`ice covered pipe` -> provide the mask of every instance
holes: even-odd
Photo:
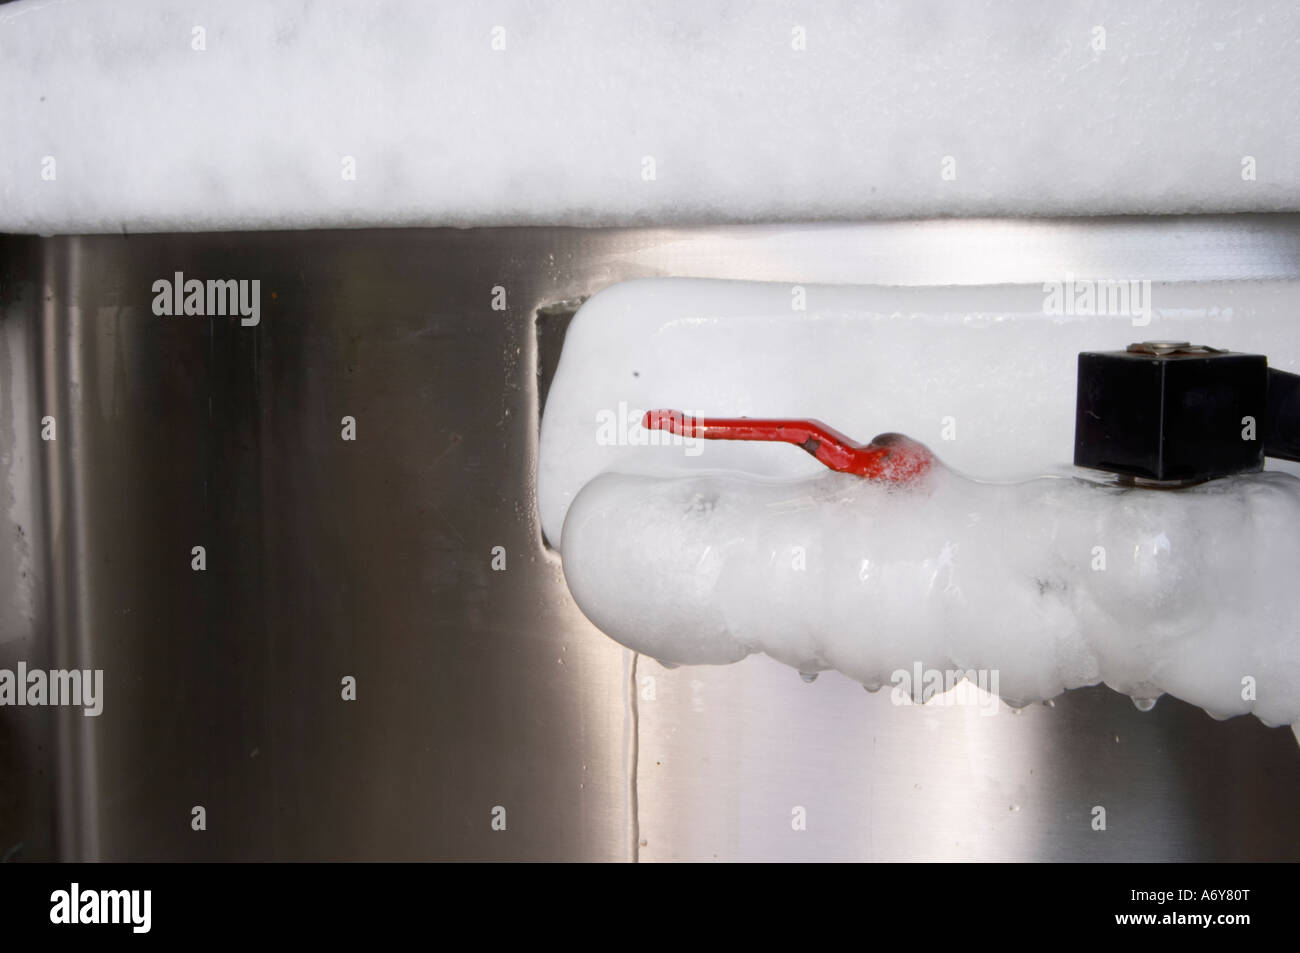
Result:
[[[1294,461],[1296,378],[1270,369],[1264,358],[1171,342],[1147,342],[1124,351],[1078,354],[1075,463],[1084,469],[1032,479],[988,483],[964,476],[918,440],[890,433],[862,445],[814,419],[715,417],[652,409],[639,420],[643,430],[688,441],[790,444],[824,465],[792,476],[788,470],[611,468],[587,478],[565,503],[559,542],[566,579],[578,605],[599,628],[628,647],[671,664],[726,664],[761,651],[807,675],[834,668],[874,690],[919,661],[928,669],[998,673],[996,692],[1013,706],[1050,698],[1069,688],[1104,682],[1146,708],[1166,692],[1222,718],[1251,712],[1270,726],[1300,722],[1300,592],[1292,581],[1300,559],[1300,480],[1289,472],[1263,471],[1265,451]],[[559,499],[550,473],[541,503]],[[679,447],[663,444],[658,453],[681,456]]]
[[[998,672],[998,694],[1011,704],[1023,704],[1101,681],[1145,704],[1167,692],[1222,718],[1251,711],[1270,726],[1300,721],[1300,594],[1292,578],[1300,560],[1300,479],[1281,473],[1249,473],[1170,492],[1056,476],[1013,484],[986,484],[955,474],[906,437],[868,445],[905,447],[907,459],[928,464],[866,476],[832,472],[792,482],[720,474],[669,478],[605,474],[586,484],[569,509],[563,532],[563,569],[577,604],[600,629],[628,647],[671,664],[723,664],[761,651],[807,674],[833,668],[875,689],[917,659],[938,670]]]

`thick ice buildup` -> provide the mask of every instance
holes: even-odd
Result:
[[[1044,311],[1044,286],[950,288],[806,287],[807,311],[792,311],[789,284],[657,279],[619,284],[588,300],[570,325],[543,417],[537,467],[538,512],[579,605],[603,631],[636,650],[669,662],[726,663],[762,651],[806,673],[834,667],[872,687],[907,669],[997,671],[999,696],[1020,703],[1100,680],[1143,701],[1167,691],[1222,717],[1252,711],[1269,724],[1300,721],[1300,596],[1293,582],[1300,551],[1300,464],[1269,460],[1267,472],[1180,490],[1122,489],[1056,473],[1071,461],[1078,351],[1117,349],[1144,337],[1188,340],[1268,355],[1271,365],[1295,372],[1300,343],[1295,286],[1286,282],[1156,285],[1150,325],[1124,315],[1054,317]],[[637,429],[641,412],[662,406],[718,417],[816,417],[862,441],[882,429],[902,431],[927,444],[945,462],[917,487],[900,490],[829,472],[804,452],[783,444],[686,440]]]
[[[557,546],[568,506],[582,487],[604,471],[664,474],[723,470],[790,478],[818,475],[823,468],[810,456],[786,445],[700,440],[694,445],[640,428],[641,415],[652,408],[673,408],[709,417],[815,417],[860,441],[882,431],[900,431],[930,446],[951,468],[983,480],[1018,482],[1056,471],[1072,462],[1078,352],[1120,350],[1136,340],[1183,340],[1268,356],[1270,366],[1300,374],[1300,286],[1291,282],[1212,282],[1153,285],[1149,295],[1154,307],[1148,324],[1129,314],[1060,316],[1045,313],[1045,285],[969,287],[798,286],[807,310],[792,309],[792,286],[788,283],[648,278],[612,285],[586,301],[569,326],[553,384],[546,397],[537,464],[538,509],[545,537]],[[1267,467],[1300,475],[1300,463],[1269,460]]]
[[[1300,721],[1300,594],[1294,571],[1300,564],[1300,479],[1268,471],[1173,491],[1126,488],[1055,476],[1014,484],[978,483],[938,466],[908,488],[832,473],[779,482],[726,474],[655,477],[611,473],[596,477],[576,495],[564,523],[561,548],[566,579],[579,606],[595,624],[624,645],[670,663],[728,663],[761,651],[806,673],[834,668],[872,688],[919,662],[929,669],[997,671],[1000,696],[1017,705],[1101,681],[1141,701],[1169,693],[1222,718],[1251,711],[1269,726]]]

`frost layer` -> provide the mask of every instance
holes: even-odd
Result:
[[[1070,478],[1044,478],[1017,484],[979,484],[939,467],[918,485],[900,489],[833,472],[797,481],[772,482],[719,474],[673,478],[605,474],[589,482],[574,499],[562,531],[563,566],[572,593],[585,614],[603,631],[633,650],[673,663],[728,663],[761,651],[805,673],[834,668],[874,689],[918,661],[930,669],[997,670],[1001,697],[1016,706],[1100,681],[1139,700],[1169,693],[1222,718],[1251,711],[1269,726],[1300,721],[1300,593],[1293,576],[1300,559],[1300,479],[1268,471],[1175,491],[1119,488]]]
[[[490,3],[263,0],[181,3],[174,0],[29,0],[0,6],[0,231],[107,232],[384,225],[621,224],[847,219],[917,216],[1200,212],[1299,209],[1300,9],[1287,0],[1192,4],[1176,0],[1100,0],[1050,5],[1031,0],[949,0],[911,4],[566,0],[494,0]]]

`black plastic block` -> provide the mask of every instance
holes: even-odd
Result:
[[[1075,465],[1159,481],[1198,481],[1263,469],[1268,392],[1268,370],[1265,356],[1199,349],[1161,353],[1149,351],[1087,352],[1079,354],[1075,441]]]

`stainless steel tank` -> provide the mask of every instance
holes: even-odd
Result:
[[[0,708],[0,857],[7,859],[972,859],[1203,860],[1300,858],[1300,751],[1291,732],[1243,718],[1221,723],[1171,698],[1146,714],[1104,687],[1074,692],[1011,716],[984,719],[970,709],[899,709],[831,672],[810,686],[763,657],[726,667],[665,670],[609,641],[579,614],[538,528],[533,492],[539,409],[573,303],[622,278],[665,274],[816,282],[979,285],[1104,274],[1177,281],[1300,280],[1300,219],[1292,215],[1169,219],[887,222],[794,228],[406,230],[0,238],[0,585],[0,664],[104,669],[104,713],[90,719],[71,709]],[[260,278],[261,321],[154,315],[152,283],[174,275]],[[356,440],[339,439],[342,418],[355,418]],[[57,439],[42,441],[40,421],[57,421]],[[192,547],[202,545],[207,569],[192,568]],[[1096,805],[1106,807],[1106,830],[1092,824]]]

